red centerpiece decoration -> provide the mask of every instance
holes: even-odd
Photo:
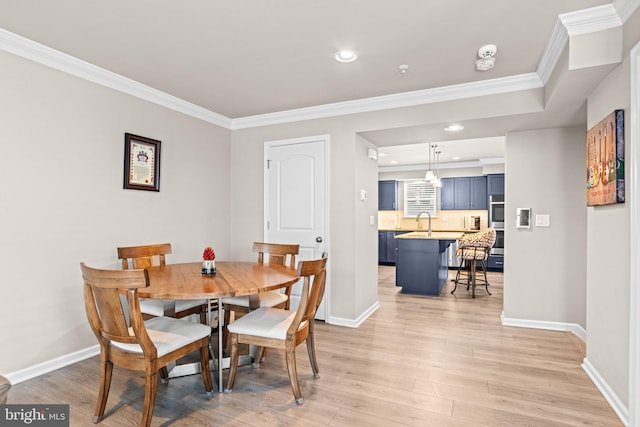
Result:
[[[216,272],[215,261],[215,253],[212,247],[206,247],[202,255],[203,259],[203,263],[202,272],[204,274],[212,274]]]

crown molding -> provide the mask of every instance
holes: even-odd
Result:
[[[493,158],[482,158],[477,160],[462,162],[456,162],[442,163],[438,164],[438,170],[448,169],[479,168],[486,165],[497,164],[504,164],[505,160],[504,157],[495,157]],[[403,165],[395,166],[391,165],[387,166],[379,166],[377,170],[381,173],[386,172],[400,172],[421,171],[425,171],[429,168],[428,164],[418,164],[414,165]]]
[[[614,0],[613,4],[619,16],[624,24],[640,5],[640,0]]]
[[[607,29],[618,27],[624,25],[613,3],[603,5],[578,11],[560,14],[558,18],[566,28],[569,37],[606,30]]]
[[[279,124],[368,112],[436,103],[468,98],[493,95],[540,88],[544,85],[536,73],[528,73],[519,75],[435,88],[342,102],[265,114],[245,117],[232,120],[232,130]]]
[[[41,64],[92,82],[145,100],[185,114],[190,116],[228,129],[231,127],[231,119],[181,99],[89,63],[0,28],[0,49]]]
[[[560,19],[557,19],[546,47],[543,53],[536,72],[544,85],[546,85],[568,41],[569,36],[565,26],[563,24]]]
[[[536,72],[494,79],[402,93],[295,109],[232,119],[71,56],[0,28],[0,49],[75,76],[154,103],[230,130],[234,130],[377,111],[421,105],[542,88],[548,81],[567,43],[570,36],[600,31],[622,25],[640,5],[640,0],[615,0],[614,3],[559,15]]]

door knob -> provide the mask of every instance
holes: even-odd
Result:
[[[321,243],[323,241],[322,237],[318,236],[319,237],[316,237],[315,241],[319,243]]]

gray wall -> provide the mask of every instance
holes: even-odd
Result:
[[[587,323],[588,327],[587,344],[587,359],[607,382],[621,400],[628,406],[629,370],[629,279],[630,218],[629,203],[588,208],[587,290]],[[588,127],[590,128],[616,109],[625,109],[625,140],[629,142],[630,128],[630,66],[628,58],[608,76],[588,98]],[[627,195],[638,191],[627,187]],[[628,182],[629,173],[627,169],[626,177]]]
[[[585,145],[585,128],[569,128],[513,133],[508,134],[506,142],[505,223],[504,316],[513,319],[530,320],[578,324],[585,329],[587,325],[585,312],[586,290],[586,204],[584,183]],[[516,229],[516,211],[519,207],[532,209],[533,220],[536,214],[550,214],[550,228],[533,226],[529,229]]]
[[[82,284],[79,266],[81,260],[94,267],[117,265],[117,246],[171,242],[174,246],[170,262],[198,261],[205,246],[213,245],[220,260],[229,256],[229,131],[187,116],[0,51],[0,118],[0,268],[2,272],[2,309],[0,313],[0,373],[10,373],[96,345],[96,339],[89,329],[84,310]],[[160,192],[122,190],[125,131],[161,140]]]

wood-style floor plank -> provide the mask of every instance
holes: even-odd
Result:
[[[298,372],[305,402],[302,406],[296,406],[290,387],[283,354],[271,349],[260,368],[240,367],[233,393],[206,395],[200,375],[172,379],[168,384],[159,384],[152,426],[159,426],[418,426],[480,427],[485,426],[618,426],[622,424],[580,366],[586,352],[584,342],[571,333],[507,327],[501,325],[503,289],[502,274],[489,273],[491,296],[479,287],[474,300],[463,286],[453,295],[448,292],[453,288],[449,282],[440,297],[404,296],[395,285],[395,268],[379,267],[379,309],[357,329],[339,327],[317,322],[316,341],[321,378],[314,380],[304,345],[298,348]],[[13,386],[8,403],[70,403],[70,425],[90,426],[98,388],[98,357],[89,359]],[[143,375],[115,367],[105,419],[99,425],[107,427],[139,424],[144,398],[144,380]]]

